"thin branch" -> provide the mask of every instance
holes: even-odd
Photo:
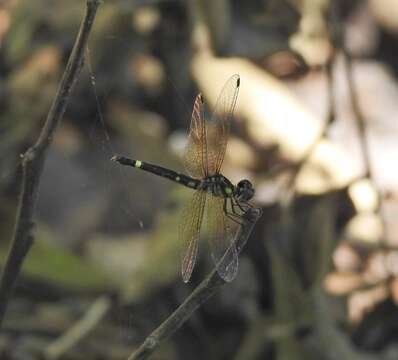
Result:
[[[324,66],[326,78],[328,108],[325,122],[319,135],[310,145],[307,150],[301,161],[297,164],[297,168],[295,172],[294,180],[304,164],[308,161],[309,158],[325,136],[327,135],[327,132],[335,119],[335,106],[334,89],[333,72],[333,68],[335,57],[334,54]]]
[[[374,185],[377,193],[378,201],[378,206],[376,210],[380,217],[382,224],[382,239],[386,240],[387,224],[383,207],[383,197],[380,190],[376,185],[371,162],[370,151],[367,139],[365,118],[360,107],[357,92],[357,88],[353,72],[352,59],[344,43],[344,34],[345,28],[342,22],[342,16],[340,15],[338,2],[330,2],[330,17],[334,32],[334,41],[339,49],[342,51],[346,74],[348,87],[353,114],[357,125],[362,156],[365,169],[364,177],[367,177]],[[388,245],[382,243],[382,247]]]
[[[198,286],[182,304],[156,329],[149,335],[141,345],[127,360],[140,360],[145,359],[154,352],[159,345],[161,341],[167,339],[172,335],[190,318],[192,314],[218,290],[226,283],[218,274],[214,269]],[[246,220],[241,227],[236,239],[238,253],[242,250],[255,224],[261,216],[261,210],[257,208],[252,208],[247,211],[244,216]]]
[[[55,97],[40,135],[36,143],[25,152],[22,156],[22,179],[15,228],[13,238],[4,269],[0,281],[0,326],[1,326],[7,307],[8,303],[13,291],[15,283],[26,255],[33,244],[33,236],[32,232],[33,224],[32,218],[38,195],[38,189],[47,151],[54,135],[55,131],[63,116],[72,89],[82,67],[84,62],[84,52],[100,0],[87,0],[87,5],[86,12],[79,31],[77,38]]]
[[[358,95],[356,90],[357,88],[354,77],[353,72],[352,59],[349,53],[343,48],[344,60],[346,72],[347,81],[351,103],[352,108],[354,116],[357,126],[358,130],[361,149],[362,156],[365,168],[364,178],[365,176],[372,180],[374,179],[370,157],[370,152],[367,141],[366,124],[364,117],[359,105]]]
[[[328,109],[327,110],[326,120],[319,134],[310,145],[301,160],[294,166],[292,174],[287,185],[288,190],[282,199],[281,204],[288,205],[295,194],[295,190],[293,187],[296,181],[298,175],[305,164],[326,135],[328,130],[335,120],[336,114],[335,85],[333,75],[333,68],[336,58],[336,53],[335,49],[340,47],[341,41],[341,24],[340,19],[337,13],[336,4],[332,2],[328,8],[329,18],[324,20],[326,24],[326,29],[333,47],[333,51],[330,57],[325,64],[324,68],[326,80]]]
[[[376,185],[372,165],[366,130],[366,121],[359,104],[357,89],[353,72],[352,59],[344,43],[344,33],[345,29],[342,23],[342,18],[339,12],[338,2],[331,2],[330,13],[332,22],[335,32],[335,42],[342,51],[346,74],[348,87],[353,114],[357,125],[362,156],[365,169],[364,177],[367,177],[374,185],[377,193],[378,201],[378,206],[376,210],[378,213],[382,222],[382,239],[386,239],[387,226],[383,206],[383,197],[380,190]],[[382,246],[386,246],[386,244],[381,244]]]
[[[328,109],[327,110],[326,119],[319,134],[308,147],[305,154],[300,161],[293,165],[290,176],[286,185],[286,191],[281,195],[280,202],[283,208],[287,208],[296,195],[296,190],[294,186],[297,178],[301,170],[315,150],[327,134],[327,132],[332,124],[335,120],[336,111],[335,108],[335,95],[333,73],[333,67],[335,60],[335,55],[334,53],[324,67],[326,80]]]
[[[44,351],[44,355],[45,359],[54,360],[58,359],[64,355],[67,351],[77,345],[83,338],[87,337],[90,333],[106,315],[111,307],[112,301],[108,296],[101,296],[92,304],[84,316],[73,326],[60,337],[48,346]]]
[[[379,188],[377,187],[373,171],[366,129],[366,122],[363,114],[360,108],[357,92],[357,86],[356,86],[353,72],[352,59],[348,52],[343,46],[344,62],[352,109],[357,126],[359,137],[362,157],[365,168],[364,177],[368,178],[373,183],[377,193],[378,203],[376,211],[380,217],[382,224],[382,234],[381,238],[384,243],[386,239],[386,230],[387,224],[383,210],[382,195]],[[382,247],[387,244],[381,243]]]

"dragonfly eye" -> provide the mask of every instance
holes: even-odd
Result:
[[[237,185],[235,194],[239,200],[247,201],[251,199],[254,195],[255,190],[254,189],[252,183],[248,180],[244,179],[246,180],[241,180]]]

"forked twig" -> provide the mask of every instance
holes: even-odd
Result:
[[[87,6],[85,15],[82,22],[71,54],[64,73],[48,115],[37,142],[22,155],[22,180],[19,199],[14,233],[10,248],[0,282],[0,327],[3,320],[9,300],[12,294],[15,283],[26,255],[33,244],[33,236],[32,232],[33,224],[32,218],[38,195],[38,188],[47,151],[54,135],[56,129],[65,111],[67,103],[74,85],[84,62],[84,54],[91,29],[100,0],[87,0]]]
[[[218,274],[215,268],[197,287],[179,307],[158,327],[151,333],[133,354],[127,360],[140,360],[145,359],[154,352],[161,342],[169,337],[173,334],[187,321],[197,308],[198,308],[205,302],[222,286],[226,283]],[[236,239],[238,253],[242,250],[255,224],[261,216],[261,210],[257,208],[250,208],[243,216],[245,220],[238,233]]]

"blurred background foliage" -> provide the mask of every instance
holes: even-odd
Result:
[[[398,359],[398,290],[397,173],[398,53],[398,8],[395,0],[341,1],[315,0],[188,1],[176,0],[104,0],[95,19],[85,65],[47,158],[41,184],[36,217],[35,244],[27,258],[0,337],[1,359],[125,359],[160,324],[213,268],[205,244],[201,246],[199,263],[188,286],[181,281],[178,235],[179,208],[191,193],[161,178],[121,168],[108,160],[116,152],[181,171],[181,156],[194,97],[200,90],[211,108],[223,84],[234,72],[241,75],[241,89],[223,171],[234,183],[244,177],[252,180],[257,189],[255,201],[265,211],[241,255],[239,276],[206,303],[152,358],[157,359]],[[76,36],[86,3],[82,0],[52,1],[2,0],[0,6],[0,258],[3,266],[13,229],[20,179],[19,156],[35,141],[46,116]]]

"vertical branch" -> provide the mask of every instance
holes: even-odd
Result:
[[[15,226],[13,238],[6,262],[0,281],[0,327],[3,320],[9,300],[12,294],[15,283],[26,255],[33,244],[33,236],[32,232],[33,224],[32,218],[38,195],[38,188],[47,151],[54,135],[56,129],[62,118],[73,87],[76,81],[84,62],[84,53],[88,39],[100,0],[87,0],[87,5],[86,12],[69,59],[64,73],[48,115],[37,142],[22,155],[22,180]]]
[[[329,128],[335,119],[335,102],[334,91],[333,68],[335,58],[334,53],[324,66],[326,82],[327,98],[327,112],[325,121],[322,130],[309,146],[301,160],[295,164],[291,171],[292,172],[286,186],[287,191],[282,194],[280,201],[282,207],[287,209],[296,195],[294,186],[297,178],[301,170],[322,140],[326,135]]]
[[[335,107],[334,90],[333,69],[334,61],[335,57],[333,55],[324,66],[326,82],[327,94],[327,103],[328,108],[325,122],[319,135],[308,148],[306,154],[303,158],[299,163],[295,175],[301,170],[301,168],[308,159],[319,144],[326,135],[329,128],[335,119]]]
[[[333,27],[334,41],[337,47],[342,51],[348,86],[352,109],[357,126],[361,150],[362,157],[365,169],[364,177],[367,177],[374,185],[376,189],[378,200],[377,211],[382,222],[382,239],[385,239],[386,235],[386,229],[387,225],[383,209],[382,196],[379,189],[375,185],[375,180],[372,167],[371,156],[369,146],[367,140],[366,125],[365,118],[360,108],[357,93],[357,88],[353,72],[352,59],[344,43],[344,25],[342,22],[342,18],[339,12],[339,2],[330,2],[330,16],[331,24]]]
[[[357,94],[356,89],[357,88],[353,74],[352,59],[348,52],[343,48],[344,59],[347,81],[351,103],[352,108],[354,116],[357,126],[358,130],[361,149],[362,156],[365,168],[364,176],[374,180],[371,164],[369,146],[368,148],[365,120],[362,112],[360,108]]]
[[[335,34],[335,31],[339,29],[335,8],[335,4],[329,4],[327,10],[326,7],[327,4],[321,1],[312,10],[310,2],[306,2],[302,5],[312,11],[315,9],[318,17],[320,17],[322,25],[324,23],[324,36],[328,38],[333,47],[332,53],[323,66],[326,83],[327,109],[326,118],[320,133],[309,145],[301,160],[299,161],[293,166],[291,175],[286,186],[287,190],[282,196],[280,200],[281,205],[285,208],[289,206],[295,195],[295,190],[294,186],[301,170],[308,160],[327,134],[327,132],[334,121],[336,116],[335,103],[335,94],[333,74],[333,67],[335,63],[336,56],[335,49],[339,42],[339,33]],[[325,13],[326,11],[329,14],[328,18]]]
[[[336,44],[341,50],[343,54],[343,58],[346,74],[348,89],[355,121],[357,126],[361,150],[362,157],[365,169],[364,176],[370,179],[371,182],[376,185],[372,167],[371,156],[367,138],[365,118],[360,107],[357,92],[357,88],[353,72],[352,59],[351,55],[348,52],[344,43],[344,27],[341,16],[339,12],[338,2],[333,2],[332,0],[330,8],[330,18],[335,32],[334,37]],[[375,186],[377,192],[378,202],[378,208],[375,210],[378,212],[381,219],[383,228],[382,231],[382,239],[385,239],[386,233],[386,222],[383,210],[382,197],[379,189]]]
[[[352,60],[350,55],[343,46],[344,61],[348,86],[351,103],[352,108],[358,131],[362,157],[365,169],[364,177],[368,178],[374,185],[377,193],[378,203],[376,211],[378,212],[382,223],[382,240],[385,241],[387,224],[384,215],[382,203],[382,196],[379,189],[376,185],[370,155],[370,151],[367,139],[366,126],[365,119],[359,105],[358,97],[356,89],[357,89],[353,73]]]

